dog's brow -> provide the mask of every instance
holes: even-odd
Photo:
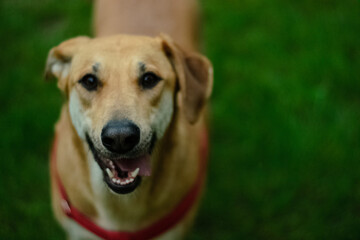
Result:
[[[92,67],[94,73],[97,73],[99,69],[100,65],[100,63],[96,62]]]
[[[141,62],[139,62],[139,69],[140,75],[141,75],[146,72],[146,67],[145,63]]]

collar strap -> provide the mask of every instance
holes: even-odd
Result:
[[[135,232],[119,231],[115,231],[107,230],[95,224],[91,219],[84,215],[70,203],[69,199],[57,171],[56,166],[57,140],[57,136],[55,135],[51,153],[51,170],[55,178],[56,184],[58,187],[60,195],[60,201],[62,209],[67,216],[89,231],[101,238],[108,240],[137,240],[150,239],[159,236],[174,227],[189,211],[199,197],[206,173],[206,169],[208,153],[208,134],[205,128],[201,137],[199,164],[199,172],[194,184],[176,207],[171,212],[149,226]]]

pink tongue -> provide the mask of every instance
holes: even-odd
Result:
[[[151,174],[151,170],[150,155],[145,155],[140,157],[132,159],[123,159],[115,161],[114,160],[115,165],[123,171],[131,172],[139,168],[139,175],[142,176],[150,176]]]

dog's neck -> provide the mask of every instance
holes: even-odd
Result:
[[[65,151],[69,153],[59,155],[57,163],[60,177],[74,206],[101,226],[114,230],[124,230],[133,231],[150,224],[170,212],[192,185],[195,180],[198,170],[198,160],[197,137],[190,139],[187,134],[191,132],[194,137],[198,131],[199,127],[180,123],[185,121],[179,121],[180,113],[175,115],[163,138],[159,140],[152,156],[152,173],[150,177],[144,177],[140,186],[132,193],[124,195],[116,194],[110,191],[103,180],[102,172],[94,159],[85,141],[79,138],[71,122],[67,106],[63,106],[61,117],[57,125],[57,133],[59,141],[58,152]]]

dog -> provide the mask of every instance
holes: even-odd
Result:
[[[66,41],[51,49],[48,55],[45,71],[46,78],[57,78],[57,85],[65,97],[60,116],[55,128],[55,138],[51,158],[51,182],[52,204],[55,217],[67,233],[69,239],[182,239],[191,225],[197,210],[203,184],[205,164],[200,164],[205,156],[202,152],[206,151],[206,104],[211,94],[213,82],[213,69],[209,60],[202,55],[186,50],[193,48],[192,40],[188,40],[187,49],[179,45],[168,35],[146,36],[122,34],[115,35],[111,33],[95,38],[81,36]]]

